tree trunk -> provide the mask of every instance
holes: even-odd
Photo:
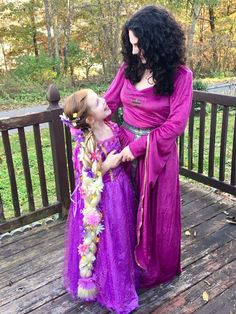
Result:
[[[100,29],[99,38],[100,45],[103,49],[104,46],[104,54],[100,55],[103,60],[103,68],[105,77],[107,78],[111,76],[114,76],[117,70],[118,65],[119,61],[119,45],[120,31],[121,13],[123,6],[123,0],[112,1],[110,0],[104,4],[101,0],[97,0],[97,4],[99,15],[102,20],[101,31]]]
[[[212,34],[211,40],[212,54],[212,61],[213,59],[212,66],[213,70],[216,71],[218,67],[218,60],[217,47],[216,42],[215,25],[215,17],[214,10],[213,6],[209,6],[208,10],[209,12],[209,21]]]
[[[114,76],[118,69],[119,59],[119,46],[120,28],[120,19],[122,7],[123,1],[121,0],[117,2],[117,4],[115,12],[115,21],[116,21],[115,25],[113,43],[113,51],[112,55],[114,56],[113,63],[113,74]]]
[[[187,53],[188,63],[191,68],[193,68],[193,53],[194,41],[194,37],[196,25],[199,15],[201,8],[201,6],[199,2],[194,2],[193,5],[191,17],[191,24],[188,31],[187,38]]]
[[[199,20],[199,40],[198,47],[199,51],[196,65],[195,66],[195,75],[197,76],[205,70],[203,67],[204,51],[204,37],[203,39],[204,31],[204,22],[205,22],[203,18]],[[203,11],[202,16],[204,16],[204,12]]]
[[[72,18],[72,0],[68,0],[67,3],[67,16],[65,28],[64,32],[65,34],[65,39],[64,56],[64,69],[67,70],[68,66],[68,54],[70,39],[71,30]]]
[[[30,17],[32,25],[32,35],[34,50],[35,55],[37,58],[39,54],[37,40],[37,30],[35,18],[35,4],[34,0],[31,1],[30,10]]]
[[[74,88],[75,84],[74,71],[74,68],[72,64],[70,64],[69,66],[70,72],[71,84]]]
[[[45,16],[45,20],[47,32],[48,46],[48,53],[51,58],[53,55],[52,43],[51,26],[50,9],[49,2],[48,0],[44,0]]]
[[[8,70],[7,63],[5,50],[4,45],[1,41],[1,45],[4,62],[5,70],[6,73]]]
[[[60,73],[60,57],[59,53],[58,36],[57,18],[56,12],[55,5],[54,1],[51,1],[51,10],[53,26],[54,44],[54,53],[56,64],[56,71],[59,76]]]

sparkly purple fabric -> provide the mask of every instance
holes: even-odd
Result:
[[[100,205],[102,209],[105,229],[101,234],[95,261],[94,274],[98,292],[96,300],[104,306],[118,314],[126,314],[138,307],[138,297],[136,292],[136,288],[138,283],[138,270],[134,260],[135,232],[135,220],[136,214],[134,210],[134,198],[132,186],[130,181],[121,164],[118,168],[112,169],[112,173],[108,172],[103,176],[104,184],[104,188]],[[76,297],[79,274],[79,257],[77,249],[82,240],[82,217],[80,210],[82,203],[78,190],[73,195],[73,200],[71,205],[67,223],[66,238],[66,246],[64,272],[64,281],[65,287],[72,297]],[[104,147],[101,149],[103,159],[105,159],[104,148],[108,154],[112,149],[120,153],[121,147],[118,138],[118,127],[114,124],[110,124],[114,133],[113,137],[105,141],[99,142],[98,147]],[[78,167],[78,161],[76,157],[78,153],[78,148],[74,149],[74,165]],[[77,186],[79,182],[79,174],[77,174],[76,182]]]

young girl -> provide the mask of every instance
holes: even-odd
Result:
[[[97,301],[108,308],[122,314],[129,313],[138,306],[138,298],[135,288],[136,269],[134,260],[135,230],[134,198],[131,184],[121,164],[121,148],[118,136],[119,129],[117,125],[111,122],[104,122],[111,113],[104,99],[99,97],[91,90],[86,89],[74,93],[66,99],[62,120],[70,127],[76,143],[73,154],[73,158],[76,180],[76,186],[71,198],[71,205],[67,225],[65,264],[64,273],[64,283],[67,290],[72,296],[87,301]]]

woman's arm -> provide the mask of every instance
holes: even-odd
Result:
[[[177,137],[183,133],[186,126],[191,109],[192,105],[192,72],[188,69],[184,68],[179,75],[176,80],[174,93],[170,97],[170,111],[169,115],[167,119],[162,125],[151,132],[155,132],[155,136],[157,141],[158,148],[163,155],[167,154],[170,152]],[[135,158],[145,154],[146,150],[147,140],[147,135],[145,135],[136,140],[129,144],[130,151]]]
[[[120,97],[120,93],[124,83],[124,78],[125,80],[124,74],[125,64],[123,63],[121,67],[119,69],[113,81],[103,96],[105,98],[106,102],[111,110],[112,111],[112,115],[118,108],[118,107],[122,105]]]

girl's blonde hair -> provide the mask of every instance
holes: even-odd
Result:
[[[83,165],[87,168],[91,168],[92,163],[89,157],[91,153],[96,151],[96,144],[95,137],[93,133],[90,129],[90,125],[85,121],[90,114],[90,109],[87,102],[88,93],[93,91],[90,89],[83,89],[75,92],[71,95],[65,100],[64,111],[66,115],[71,121],[75,120],[76,124],[75,128],[80,129],[84,132],[85,154],[83,160]],[[74,118],[73,114],[77,114],[78,119]]]
[[[78,297],[84,299],[88,300],[89,298],[94,299],[97,293],[97,290],[93,275],[93,263],[97,249],[97,244],[99,240],[99,235],[103,229],[102,220],[102,214],[98,206],[101,199],[101,193],[103,189],[103,183],[101,169],[102,160],[98,152],[94,134],[86,120],[92,114],[88,102],[88,94],[92,91],[88,89],[84,89],[74,93],[65,100],[64,112],[67,117],[73,123],[73,127],[83,131],[84,137],[80,147],[79,159],[82,163],[82,168],[79,179],[80,183],[79,187],[83,192],[82,197],[84,202],[83,208],[81,212],[83,216],[82,220],[84,233],[82,242],[78,247],[78,251],[81,257],[79,261],[80,278],[78,282],[77,293]],[[88,169],[93,176],[88,176]]]

